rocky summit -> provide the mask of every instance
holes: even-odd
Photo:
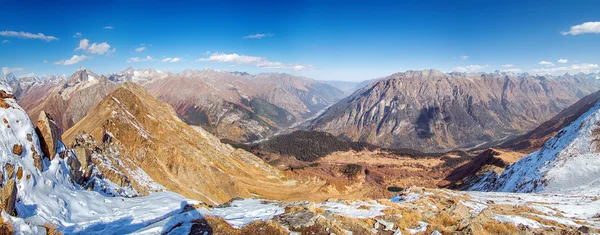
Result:
[[[596,91],[600,86],[600,81],[585,75],[543,76],[534,76],[526,74],[517,75],[505,73],[445,73],[435,70],[424,70],[397,73],[364,87],[331,107],[311,123],[310,129],[325,131],[350,140],[365,142],[389,148],[408,148],[428,152],[440,152],[462,148],[471,148],[500,141],[529,131],[586,95]]]

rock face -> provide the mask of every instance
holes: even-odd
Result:
[[[149,94],[141,87],[133,83],[126,83],[105,98],[81,121],[64,133],[63,138],[70,147],[83,132],[92,136],[98,146],[105,148],[104,153],[109,152],[108,147],[113,154],[106,155],[125,167],[119,169],[134,186],[140,186],[149,191],[153,188],[161,188],[176,192],[186,197],[198,199],[210,204],[222,203],[236,197],[249,197],[253,193],[261,195],[266,188],[295,187],[293,183],[288,186],[284,186],[285,181],[279,171],[267,165],[254,155],[221,143],[218,139],[200,128],[189,126],[179,119],[174,111],[168,104],[161,102]]]
[[[10,179],[4,184],[0,190],[1,209],[5,210],[7,213],[13,216],[16,216],[15,204],[17,195],[17,188],[15,184],[15,179]]]
[[[501,172],[491,172],[479,176],[468,190],[487,191],[518,192],[531,192],[560,193],[586,195],[598,195],[600,191],[600,142],[600,102],[596,102],[591,108],[566,127],[557,132],[555,136],[546,142],[541,149],[524,157],[509,166]]]
[[[62,134],[59,128],[56,124],[53,119],[50,115],[43,111],[41,111],[38,120],[36,130],[37,133],[40,138],[40,146],[43,153],[45,157],[51,160],[55,158],[58,143]]]
[[[311,123],[310,129],[324,131],[356,141],[363,141],[385,147],[400,148],[409,148],[429,152],[445,151],[453,149],[474,147],[487,142],[494,142],[529,131],[540,123],[547,120],[585,95],[595,92],[600,86],[600,82],[582,75],[554,77],[532,76],[525,74],[517,76],[503,73],[481,74],[463,74],[455,73],[447,74],[434,70],[422,70],[397,73],[364,87],[331,107]]]
[[[328,85],[306,78],[293,76],[288,74],[271,73],[252,75],[245,73],[234,73],[206,69],[201,71],[187,70],[173,76],[146,84],[145,87],[151,94],[174,107],[178,115],[189,124],[201,126],[218,137],[241,142],[249,142],[267,137],[275,133],[279,130],[311,116],[343,97],[343,92]]]

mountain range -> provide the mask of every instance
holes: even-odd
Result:
[[[201,126],[218,137],[238,142],[250,142],[268,137],[307,118],[311,117],[343,97],[343,92],[326,84],[307,78],[278,73],[251,75],[244,73],[209,70],[186,70],[178,74],[149,69],[136,70],[132,68],[116,73],[105,75],[98,75],[83,67],[67,78],[56,77],[48,78],[22,78],[18,79],[11,74],[7,75],[4,79],[11,82],[12,89],[18,91],[17,99],[33,119],[43,110],[52,115],[61,129],[66,130],[83,118],[101,99],[114,90],[123,82],[133,82],[144,86],[151,94],[173,106],[179,116],[188,124]]]
[[[535,76],[527,74],[493,73],[445,73],[435,70],[422,70],[397,73],[372,83],[360,89],[329,108],[321,115],[312,121],[309,128],[313,130],[324,131],[354,141],[366,142],[388,148],[408,148],[428,152],[441,152],[457,149],[467,149],[490,143],[498,143],[529,131],[541,123],[549,119],[584,96],[596,91],[600,88],[600,80],[596,79],[595,74],[584,74],[555,76]]]
[[[598,93],[591,93],[596,82],[588,76],[533,77],[529,75],[467,74],[445,74],[435,71],[407,72],[396,78],[378,80],[334,105],[312,123],[317,123],[335,107],[373,92],[381,92],[379,97],[388,98],[379,90],[382,83],[391,88],[417,82],[424,84],[423,96],[430,93],[445,94],[441,88],[452,82],[453,96],[438,99],[453,104],[453,97],[470,96],[472,113],[479,114],[489,106],[476,107],[486,95],[493,106],[494,101],[481,84],[496,84],[502,75],[508,88],[518,80],[520,88],[505,89],[506,118],[518,111],[525,113],[550,112],[546,104],[561,104],[564,100],[550,98],[550,94],[566,97],[589,94],[530,131],[492,149],[430,153],[406,149],[388,149],[365,143],[349,141],[324,132],[305,131],[283,134],[259,144],[254,153],[226,144],[201,126],[190,125],[173,106],[150,91],[160,81],[185,81],[181,77],[189,76],[188,85],[193,84],[199,73],[227,73],[222,77],[241,76],[223,84],[237,85],[248,79],[270,89],[250,94],[274,105],[292,107],[288,115],[305,119],[326,106],[308,105],[301,101],[325,99],[317,94],[323,87],[311,80],[284,79],[279,75],[253,75],[205,70],[170,74],[154,70],[122,72],[102,77],[83,68],[67,78],[43,79],[19,79],[20,98],[10,92],[15,84],[1,83],[0,90],[0,169],[3,175],[0,186],[0,202],[3,210],[0,233],[62,233],[217,234],[308,234],[469,233],[542,233],[597,232],[598,185],[597,138],[599,104]],[[437,185],[485,192],[463,192],[433,188]],[[27,101],[38,114],[27,113],[18,103]],[[281,102],[280,98],[268,101],[269,95],[299,102]],[[524,117],[512,118],[507,123],[523,123]],[[578,94],[566,93],[566,87],[579,89]],[[433,78],[440,83],[437,90],[429,84]],[[391,98],[390,107],[397,107],[399,98]],[[408,105],[401,109],[386,109],[390,114],[407,109]],[[480,90],[469,93],[462,86]],[[449,119],[448,126],[462,124]],[[71,127],[62,134],[64,122]],[[410,94],[413,90],[402,90],[402,94]],[[534,107],[518,103],[520,99]],[[527,194],[538,191],[551,194]],[[446,179],[451,184],[439,184]],[[31,94],[35,89],[42,94]]]

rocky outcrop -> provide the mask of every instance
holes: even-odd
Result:
[[[15,179],[10,179],[2,185],[2,187],[0,190],[1,209],[5,210],[9,215],[16,216],[15,201],[16,203],[17,193],[17,187],[15,183]]]
[[[40,148],[44,155],[44,157],[50,160],[54,159],[57,152],[57,147],[59,143],[62,134],[59,127],[58,127],[53,119],[50,115],[43,111],[41,111],[37,122],[36,131],[37,134],[40,138]]]
[[[397,148],[407,148],[430,152],[440,152],[460,148],[472,148],[487,143],[493,143],[527,132],[577,101],[585,95],[596,91],[600,86],[600,81],[581,75],[553,77],[505,74],[501,73],[482,74],[478,73],[465,74],[453,73],[448,74],[432,70],[397,73],[364,87],[331,107],[311,123],[310,129],[325,131],[351,140],[367,142],[384,147]]]

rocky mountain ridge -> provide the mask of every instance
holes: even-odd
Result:
[[[364,87],[331,107],[320,116],[311,122],[309,129],[328,132],[355,141],[366,142],[388,148],[407,148],[430,152],[441,152],[459,148],[472,148],[485,143],[501,142],[503,140],[529,131],[586,95],[596,91],[600,88],[600,80],[595,79],[595,74],[584,74],[556,76],[534,76],[527,74],[487,73],[445,73],[435,70],[424,70],[397,73]]]

